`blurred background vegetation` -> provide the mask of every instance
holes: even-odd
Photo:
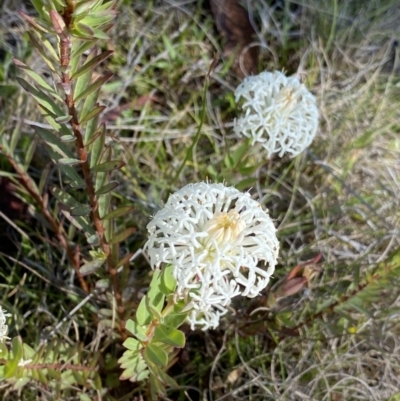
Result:
[[[400,68],[399,64],[400,12],[399,1],[318,0],[241,2],[243,9],[232,13],[234,2],[225,2],[228,8],[222,9],[207,1],[121,1],[117,2],[118,17],[103,50],[114,50],[113,56],[99,68],[99,72],[116,74],[103,88],[100,99],[108,107],[102,115],[114,147],[126,164],[114,177],[121,183],[113,195],[115,204],[135,204],[135,211],[119,221],[120,226],[135,226],[137,231],[123,243],[121,253],[136,252],[127,272],[128,286],[123,293],[128,318],[134,315],[135,309],[149,282],[149,265],[141,250],[146,239],[146,224],[171,193],[189,183],[203,180],[227,183],[250,193],[266,207],[276,224],[281,245],[280,260],[270,286],[279,287],[299,263],[313,260],[292,274],[305,279],[292,292],[287,287],[275,306],[266,309],[268,290],[254,303],[238,304],[218,330],[203,333],[186,329],[188,346],[181,350],[169,372],[180,386],[167,392],[170,400],[400,400],[400,301],[399,294],[400,260],[399,209],[400,197]],[[112,328],[113,311],[106,308],[103,298],[93,296],[71,315],[71,311],[85,298],[74,272],[32,197],[21,187],[20,178],[0,152],[0,271],[1,305],[13,315],[9,320],[11,337],[19,336],[34,349],[51,333],[53,339],[49,346],[59,350],[62,363],[78,358],[80,364],[97,366],[100,383],[72,374],[62,379],[32,374],[26,383],[0,383],[3,400],[146,400],[146,389],[134,383],[117,381],[121,373],[115,360],[123,353],[119,336]],[[316,96],[320,111],[320,128],[312,147],[294,159],[267,159],[235,137],[231,129],[237,110],[232,93],[245,74],[284,69],[289,75],[297,73]],[[50,213],[58,214],[57,203],[48,189],[60,179],[42,143],[30,127],[30,121],[44,124],[34,102],[18,84],[14,56],[51,81],[50,73],[29,42],[28,28],[18,11],[34,16],[36,12],[27,0],[2,0],[0,7],[0,135],[17,144],[15,152],[47,201]],[[83,256],[90,251],[85,241],[64,221],[70,239],[79,245]],[[216,52],[223,55],[212,72],[204,100],[204,80]],[[205,116],[199,139],[194,141],[201,119],[205,99]],[[177,174],[186,157],[184,169]],[[84,197],[77,189],[75,197]]]

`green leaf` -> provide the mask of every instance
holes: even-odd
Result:
[[[89,71],[95,70],[94,69],[94,68],[113,54],[113,51],[106,51],[88,61],[71,76],[71,80],[74,80],[81,76]]]
[[[225,156],[224,160],[225,166],[230,169],[232,169],[234,166],[234,162],[232,157],[229,153]]]
[[[134,335],[138,340],[143,341],[147,341],[148,339],[148,337],[146,331],[136,322],[130,319],[129,319],[126,324],[126,329]]]
[[[94,83],[89,86],[79,94],[78,94],[74,100],[76,102],[77,102],[86,97],[95,91],[101,88],[105,83],[111,79],[114,75],[113,73],[110,73],[106,75],[97,79]],[[77,91],[76,92],[75,90],[74,95],[76,95]]]
[[[49,130],[33,125],[31,126],[35,131],[46,143],[48,145],[57,153],[65,158],[70,159],[74,159],[74,154],[70,150],[68,146],[64,143],[56,136],[52,134]]]
[[[76,137],[73,135],[64,135],[60,137],[61,142],[68,143],[72,142],[76,140]]]
[[[104,147],[106,135],[106,128],[104,123],[100,125],[99,129],[97,133],[95,133],[97,123],[94,119],[88,123],[86,131],[87,135],[92,135],[91,139],[85,138],[89,141],[86,143],[93,142],[91,149],[90,169],[99,164]],[[103,156],[103,161],[109,161],[111,158],[111,152],[110,155],[105,158]],[[96,186],[96,190],[100,188],[99,186]],[[103,183],[100,185],[102,186],[105,184]]]
[[[160,381],[165,385],[163,386],[168,386],[173,388],[177,388],[179,387],[176,381],[171,377],[164,372],[162,368],[161,370],[158,366],[154,366],[154,364],[150,369],[153,374],[153,375],[157,376]]]
[[[19,361],[23,356],[23,346],[19,338],[18,337],[14,337],[12,340],[12,350],[13,358]]]
[[[107,290],[110,286],[110,280],[108,279],[101,279],[97,281],[96,282],[95,286],[97,290],[102,291],[103,291]]]
[[[21,69],[25,71],[27,75],[31,78],[41,87],[46,90],[54,97],[61,102],[63,101],[63,100],[54,89],[53,87],[52,87],[38,74],[25,64],[17,59],[14,58],[13,61],[16,66]]]
[[[94,273],[97,270],[104,264],[105,260],[98,259],[87,263],[86,263],[80,267],[79,272],[84,276]]]
[[[166,315],[164,318],[164,324],[169,326],[177,328],[181,326],[186,320],[187,318],[187,313],[173,313]]]
[[[61,189],[54,186],[50,186],[50,191],[53,195],[60,203],[68,208],[68,213],[64,213],[66,210],[62,210],[64,214],[67,218],[71,219],[78,228],[85,231],[88,235],[94,235],[95,232],[92,226],[88,223],[86,219],[81,216],[71,217],[69,210],[72,208],[84,206],[73,198],[73,197]]]
[[[114,245],[112,244],[117,244],[123,241],[130,236],[136,231],[136,228],[134,227],[130,227],[126,229],[125,229],[118,233],[114,235],[110,241],[109,240],[109,244]]]
[[[95,38],[105,40],[109,40],[110,38],[103,30],[95,28],[92,26],[87,25],[83,22],[85,22],[88,20],[86,18],[82,18],[81,22],[76,24],[72,33],[79,37],[80,36],[84,38]]]
[[[137,340],[133,338],[128,338],[128,339],[124,341],[123,346],[129,350],[135,351],[139,351],[142,346],[141,343]],[[129,322],[130,321],[126,322],[129,323]],[[130,331],[129,328],[128,330]]]
[[[93,173],[102,172],[108,172],[117,169],[119,169],[125,166],[125,162],[124,162],[120,160],[111,160],[97,165],[91,168],[91,172]]]
[[[8,359],[8,350],[6,346],[3,342],[0,342],[0,352],[1,358]]]
[[[107,220],[114,219],[118,217],[121,217],[131,212],[134,208],[133,206],[122,206],[118,208],[106,214],[106,215],[100,218],[103,220]]]
[[[29,93],[34,97],[37,102],[51,112],[56,117],[65,115],[64,111],[47,95],[42,91],[36,88],[21,77],[16,77],[17,80],[22,87]]]
[[[80,22],[83,23],[88,26],[95,27],[95,26],[98,28],[108,24],[114,19],[117,14],[116,11],[102,11],[104,12],[91,13],[83,18]]]
[[[147,363],[148,362],[153,363],[158,366],[165,367],[167,366],[168,360],[168,356],[166,352],[155,344],[149,343],[145,348],[144,353],[144,357]]]
[[[161,342],[175,347],[182,348],[185,346],[185,336],[183,332],[173,327],[162,324],[156,326],[154,333],[154,339]]]
[[[67,38],[66,26],[63,18],[58,12],[54,10],[50,10],[49,14],[52,25],[57,35],[61,37],[62,38]]]
[[[41,25],[33,18],[29,16],[21,11],[19,11],[19,14],[37,31],[47,33],[50,31]],[[48,17],[44,11],[43,7],[45,6],[41,0],[31,0],[31,2],[34,6],[41,17],[41,18],[48,19]]]
[[[115,181],[111,181],[110,183],[104,185],[97,190],[96,191],[96,195],[102,195],[112,191],[117,187],[119,186],[119,182]]]
[[[72,216],[86,216],[90,214],[92,209],[90,206],[86,205],[82,206],[81,206],[73,208],[70,212]]]
[[[56,117],[55,120],[57,123],[64,124],[69,123],[72,118],[72,116],[70,115],[66,115],[64,116]]]
[[[95,4],[96,5],[99,1],[100,0],[87,0],[79,2],[77,5],[76,5],[73,13],[72,14],[73,17],[75,17],[81,14],[91,10]]]
[[[73,41],[71,52],[70,60],[70,64],[71,68],[70,73],[71,75],[75,73],[79,65],[79,62],[82,55],[90,49],[94,47],[98,41],[98,39],[81,41],[77,39]]]
[[[144,326],[150,324],[153,317],[153,312],[148,306],[149,302],[160,313],[164,305],[165,298],[164,294],[160,291],[161,273],[158,269],[153,274],[152,280],[151,280],[148,292],[145,297],[142,298],[137,309],[136,314],[136,320],[140,326]]]
[[[76,108],[79,107],[79,98],[81,94],[85,91],[88,86],[92,76],[93,71],[89,70],[78,78],[75,85],[73,97],[76,104]],[[93,48],[91,52],[89,54],[86,60],[86,62],[90,61],[91,60],[98,55],[98,51],[97,48]]]
[[[55,117],[53,113],[44,107],[40,105],[38,105],[40,112],[49,124],[53,127],[56,132],[63,136],[67,135],[71,135],[71,129],[69,128],[64,124],[60,124],[55,121]]]
[[[7,361],[7,362],[4,367],[4,379],[10,379],[14,377],[18,368],[18,366],[19,360],[14,358],[12,359]]]
[[[106,107],[107,106],[101,106],[97,104],[96,104],[94,108],[81,118],[79,122],[80,125],[84,125],[86,123],[90,120],[99,115]]]
[[[61,158],[57,160],[57,163],[63,165],[71,166],[81,164],[82,162],[81,160],[73,158]]]
[[[176,280],[173,275],[174,267],[171,265],[167,265],[163,270],[161,278],[160,289],[165,295],[167,295],[172,294],[176,287]]]

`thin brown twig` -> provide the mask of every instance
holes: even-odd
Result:
[[[8,160],[18,175],[20,180],[20,182],[36,202],[40,209],[43,215],[50,225],[55,233],[58,240],[62,247],[67,253],[68,257],[74,268],[78,278],[81,288],[87,293],[89,293],[88,285],[79,270],[80,266],[79,258],[76,258],[73,250],[68,243],[67,239],[64,234],[62,226],[51,214],[47,208],[47,203],[44,197],[41,196],[36,190],[31,179],[19,165],[10,153],[7,152],[1,144],[0,149]]]
[[[71,77],[68,71],[70,63],[71,41],[68,29],[72,19],[71,14],[74,8],[68,5],[64,9],[62,16],[67,29],[60,35],[60,61],[62,68],[62,84],[65,89],[65,102],[68,108],[68,114],[72,117],[70,122],[76,141],[76,147],[86,186],[86,189],[91,209],[91,217],[100,241],[100,246],[106,257],[109,275],[110,275],[117,306],[117,311],[120,319],[119,331],[124,338],[124,308],[122,304],[122,296],[120,288],[117,270],[115,266],[110,246],[105,236],[105,230],[99,212],[99,206],[90,170],[90,166],[88,160],[88,154],[85,147],[73,96]]]

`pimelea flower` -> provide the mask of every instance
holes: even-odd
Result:
[[[318,127],[318,111],[315,98],[300,81],[297,77],[287,77],[279,71],[272,72],[263,72],[259,75],[246,77],[234,92],[236,103],[243,99],[242,109],[244,114],[234,121],[234,131],[238,135],[250,138],[253,145],[258,142],[267,150],[269,156],[276,153],[281,157],[287,152],[293,157],[297,155],[310,145],[314,138]]]
[[[174,275],[177,281],[176,296],[188,300],[187,310],[191,309],[188,319],[192,327],[201,326],[205,329],[217,327],[220,316],[224,315],[233,297],[239,295],[250,297],[256,297],[261,290],[267,286],[269,279],[275,268],[279,247],[274,225],[267,212],[263,210],[260,204],[251,198],[249,193],[242,193],[236,189],[222,184],[203,183],[189,184],[170,196],[164,208],[156,213],[153,220],[148,224],[149,239],[145,246],[149,255],[151,266],[156,269],[162,263],[174,265]],[[266,267],[258,267],[261,261]]]
[[[7,339],[9,339],[9,337],[7,337],[8,331],[8,327],[6,324],[6,317],[8,317],[12,315],[8,313],[7,314],[5,309],[4,311],[0,305],[0,342],[2,342]]]

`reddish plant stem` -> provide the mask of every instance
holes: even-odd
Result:
[[[65,91],[65,102],[68,108],[68,114],[72,117],[70,123],[76,140],[75,141],[77,151],[81,164],[82,171],[86,186],[86,189],[91,209],[91,217],[100,241],[100,246],[106,257],[108,268],[108,272],[110,276],[117,305],[117,310],[120,320],[119,331],[124,339],[125,335],[124,308],[122,304],[122,297],[120,289],[118,274],[113,258],[110,246],[106,240],[104,227],[100,217],[98,200],[95,193],[95,189],[90,170],[87,151],[86,151],[77,112],[73,98],[72,83],[68,70],[70,63],[70,55],[71,41],[69,32],[64,32],[60,37],[60,61],[62,68],[62,85]],[[70,7],[66,7],[62,16],[68,30],[71,19],[71,12],[74,10]]]
[[[67,240],[63,232],[62,226],[51,214],[47,208],[46,201],[36,190],[29,176],[21,168],[15,160],[12,155],[5,151],[2,145],[0,145],[0,150],[4,152],[4,154],[18,175],[21,183],[36,202],[40,208],[43,215],[50,225],[55,233],[62,247],[67,253],[68,257],[74,268],[78,278],[81,288],[87,293],[89,293],[88,285],[79,270],[80,266],[80,262],[74,253],[73,249],[69,245]]]

